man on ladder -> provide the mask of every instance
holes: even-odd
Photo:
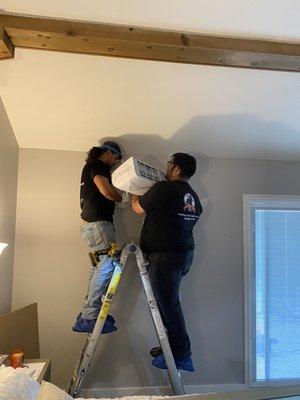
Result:
[[[113,224],[113,217],[115,206],[115,202],[120,202],[124,201],[123,197],[111,186],[111,169],[122,157],[121,149],[117,143],[110,141],[106,141],[99,147],[94,147],[90,149],[87,156],[86,163],[82,171],[80,191],[81,221],[81,235],[91,250],[89,254],[92,265],[89,281],[88,292],[86,296],[82,311],[77,318],[72,331],[92,333],[101,305],[101,296],[105,294],[108,285],[114,270],[111,255],[114,251],[115,241],[115,232]],[[117,330],[114,318],[108,314],[103,328],[102,333],[109,333]]]
[[[177,369],[185,371],[194,371],[191,355],[191,347],[189,337],[186,331],[185,322],[180,303],[179,290],[181,280],[188,272],[193,260],[194,243],[193,234],[193,228],[202,212],[202,207],[198,197],[187,181],[196,172],[196,159],[187,153],[175,153],[168,162],[166,174],[167,181],[157,182],[141,197],[132,194],[131,204],[134,211],[138,214],[146,214],[141,236],[141,250],[147,255],[149,263],[148,275],[160,310],[162,319],[167,331],[170,345]],[[163,369],[167,367],[165,357],[160,346],[152,349],[150,353],[154,358],[152,362],[153,366]]]

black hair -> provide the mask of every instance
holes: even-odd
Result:
[[[196,170],[197,163],[195,158],[192,156],[186,153],[176,153],[172,155],[171,159],[172,163],[180,168],[180,174],[183,178],[187,178],[188,179],[193,176]]]
[[[93,147],[88,151],[87,155],[86,162],[89,162],[99,158],[101,155],[107,151],[106,149],[102,149],[98,147]]]

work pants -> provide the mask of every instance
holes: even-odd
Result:
[[[170,345],[174,357],[189,357],[191,354],[191,349],[190,340],[186,330],[185,320],[183,314],[180,302],[180,297],[179,292],[181,280],[188,272],[193,260],[193,251],[186,251],[179,253],[153,253],[148,255],[149,265],[148,271],[150,280],[161,314],[163,322],[167,331]]]
[[[96,319],[102,304],[101,297],[105,294],[114,270],[114,266],[111,258],[106,255],[100,255],[98,264],[94,267],[93,265],[90,271],[87,295],[86,294],[82,312],[82,318],[90,320],[92,319]],[[103,250],[109,248],[112,243],[116,243],[114,227],[112,223],[108,221],[99,221],[95,222],[81,224],[81,235],[88,245],[91,252],[99,250]]]

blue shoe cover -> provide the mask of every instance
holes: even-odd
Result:
[[[112,315],[108,314],[106,320],[112,324],[116,324],[114,323],[116,322],[114,317]],[[77,320],[81,318],[82,318],[82,313],[79,313],[77,317]]]
[[[167,365],[166,367],[166,362],[163,354],[162,354],[159,356],[155,357],[152,361],[152,365],[158,368],[162,369],[166,369]]]
[[[92,332],[95,325],[96,320],[90,320],[84,319],[80,317],[77,317],[77,319],[73,327],[72,328],[73,331],[78,332],[90,333]]]
[[[174,359],[177,369],[183,371],[194,372],[195,370],[193,364],[192,358],[191,357],[185,358],[187,357],[175,357]]]
[[[102,330],[101,334],[111,333],[112,332],[117,331],[117,327],[112,323],[106,319],[103,327]]]
[[[77,317],[77,319],[73,327],[72,328],[73,331],[77,332],[92,333],[93,330],[96,322],[96,319],[90,320],[84,319],[80,317]],[[117,329],[112,323],[107,320],[106,320],[102,329],[102,334],[104,334],[116,331]]]
[[[175,360],[176,367],[178,370],[185,371],[194,372],[195,370],[193,366],[192,358],[191,357],[185,358],[187,357],[174,357],[174,362]],[[153,359],[152,364],[154,366],[161,369],[166,369],[167,367],[165,359],[163,354]]]
[[[112,324],[116,324],[114,323],[116,322],[115,319],[112,315],[108,314],[106,320]]]

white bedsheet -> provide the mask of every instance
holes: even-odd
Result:
[[[159,399],[161,397],[156,396],[152,396],[148,395],[150,396],[129,396],[110,398],[77,398],[77,400],[121,400],[119,399],[126,400],[153,400],[154,397]]]
[[[136,395],[134,396],[129,396],[110,398],[78,398],[75,400],[159,400],[165,398],[163,397],[167,397],[169,398],[171,396],[165,396],[149,395],[145,396],[139,395],[141,396]]]
[[[0,366],[0,400],[72,400],[72,398],[64,391],[53,384],[45,381],[43,381],[41,385],[34,380],[31,375],[38,372],[33,369],[29,371],[24,368],[20,368],[14,369],[10,367]],[[129,396],[110,398],[89,398],[89,400],[158,400],[162,398],[161,396],[152,396]],[[88,400],[85,398],[79,398],[75,400]]]
[[[0,400],[36,400],[38,393],[40,389],[40,385],[33,379],[21,368],[14,369],[10,367],[5,367],[4,365],[0,367]]]

